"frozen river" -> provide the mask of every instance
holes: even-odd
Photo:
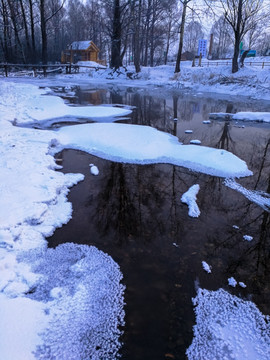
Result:
[[[224,179],[191,171],[186,168],[168,164],[138,165],[112,162],[75,150],[64,150],[55,157],[65,173],[83,173],[86,179],[72,188],[69,195],[73,208],[72,220],[54,233],[48,240],[50,248],[66,242],[93,245],[110,255],[120,266],[125,287],[125,321],[122,352],[123,359],[132,360],[151,359],[155,360],[170,359],[186,359],[185,352],[192,340],[195,317],[191,298],[196,296],[198,286],[214,291],[221,287],[235,295],[252,300],[264,314],[270,314],[270,220],[269,211],[248,199],[241,193],[225,185]],[[158,88],[150,90],[111,86],[100,88],[83,86],[70,89],[55,87],[53,91],[75,105],[86,104],[100,105],[105,104],[127,105],[132,107],[134,113],[118,121],[133,124],[150,126],[177,136],[182,144],[189,144],[191,140],[199,140],[202,145],[228,150],[246,162],[253,175],[236,181],[245,188],[254,191],[270,192],[270,124],[231,122],[213,120],[209,123],[204,123],[212,112],[269,111],[269,102],[259,101],[246,98],[225,97],[187,92],[168,91]],[[193,184],[199,184],[200,189],[197,196],[197,202],[201,215],[197,218],[189,217],[187,205],[181,202],[181,197]],[[245,284],[246,288],[228,286],[230,276]],[[95,164],[99,170],[99,176],[90,175],[89,164]],[[210,274],[203,269],[202,260],[213,268]],[[245,240],[248,235],[253,241]]]

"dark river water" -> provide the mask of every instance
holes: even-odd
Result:
[[[215,290],[221,287],[233,294],[254,301],[263,313],[270,315],[270,214],[239,193],[225,186],[224,179],[193,172],[188,169],[166,164],[138,165],[110,162],[79,151],[65,150],[56,156],[58,163],[63,165],[63,172],[83,173],[86,179],[71,189],[69,199],[73,205],[73,216],[71,221],[58,230],[48,239],[50,248],[65,242],[93,245],[107,253],[118,263],[123,274],[123,282],[126,287],[125,296],[125,325],[123,330],[121,355],[124,360],[141,360],[186,359],[185,352],[192,340],[195,321],[192,300],[198,287]],[[249,169],[253,171],[253,176],[236,180],[248,190],[258,190],[270,193],[270,124],[215,121],[205,124],[210,112],[270,111],[270,102],[236,97],[219,97],[214,94],[196,94],[189,92],[166,91],[161,88],[151,89],[139,89],[109,86],[105,88],[74,88],[74,95],[67,94],[64,88],[53,88],[55,92],[67,98],[74,104],[124,104],[134,107],[132,115],[119,121],[142,125],[148,125],[177,136],[186,145],[193,139],[199,139],[202,145],[227,149],[247,162]],[[194,183],[201,186],[196,200],[202,214],[197,218],[188,217],[188,207],[181,202],[181,197]],[[228,286],[228,279],[232,276],[246,284],[246,288]],[[89,163],[95,164],[99,169],[99,176],[90,175]],[[202,269],[202,260],[212,266],[212,273],[208,274]],[[251,242],[243,240],[244,235],[254,236]],[[186,134],[184,130],[192,130],[193,134]]]

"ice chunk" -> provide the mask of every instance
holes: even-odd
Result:
[[[243,239],[247,241],[252,241],[253,239],[253,237],[249,235],[245,235],[244,234]]]
[[[204,270],[208,273],[211,273],[211,266],[210,266],[204,261],[202,261],[202,265]]]
[[[232,277],[228,278],[228,284],[233,287],[235,287],[237,285],[237,281]]]
[[[90,166],[90,173],[93,175],[98,175],[99,174],[99,170],[98,167],[93,164],[88,165]]]
[[[201,141],[196,139],[192,140],[190,140],[190,144],[200,145],[201,143]]]
[[[198,193],[200,188],[198,184],[196,184],[189,188],[189,190],[182,195],[181,200],[182,202],[187,204],[189,208],[189,216],[194,217],[199,217],[200,213],[199,207],[198,206],[196,202],[197,199],[196,196]]]

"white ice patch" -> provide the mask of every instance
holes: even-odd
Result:
[[[90,166],[90,173],[93,175],[97,176],[99,174],[99,170],[98,167],[93,164],[88,165]]]
[[[196,319],[196,324],[193,329],[194,333],[194,337],[192,343],[186,353],[189,360],[204,360],[208,359],[237,360],[268,360],[270,357],[270,326],[266,319],[252,302],[246,301],[230,294],[222,289],[215,291],[210,291],[203,289],[199,289],[197,296],[192,300],[195,307]]]
[[[100,120],[105,121],[104,117],[105,118],[110,118],[122,116],[130,114],[132,110],[109,106],[82,106],[78,107],[70,106],[64,103],[64,100],[57,96],[45,95],[41,100],[39,96],[34,97],[28,101],[30,102],[25,104],[25,116],[30,119],[41,122],[48,119],[68,117],[90,118],[96,121]],[[20,123],[19,117],[18,122]]]
[[[235,277],[231,277],[229,278],[228,279],[228,284],[233,287],[236,287],[237,283],[237,281],[233,278]]]
[[[6,360],[11,359],[22,360],[36,359],[75,360],[80,359],[84,360],[115,359],[120,346],[119,337],[121,333],[119,326],[124,324],[123,299],[124,288],[120,283],[122,276],[118,266],[111,257],[93,247],[66,243],[54,249],[38,249],[19,254],[17,261],[11,253],[0,261],[0,272],[2,266],[5,270],[7,276],[0,281],[7,283],[0,295],[0,314],[1,318],[0,327],[0,358]],[[31,266],[36,275],[27,270]]]
[[[189,190],[182,195],[181,200],[182,202],[188,205],[189,211],[188,213],[190,217],[199,217],[200,213],[199,207],[198,206],[196,202],[197,198],[196,195],[198,194],[200,187],[197,183],[189,188]]]
[[[243,282],[239,282],[239,286],[243,287],[241,288],[246,288],[246,284]]]
[[[202,265],[204,270],[208,273],[211,273],[211,266],[207,263],[204,261],[202,261]]]
[[[232,115],[233,120],[253,121],[264,122],[269,122],[270,124],[270,112],[238,112],[238,113]]]
[[[235,180],[231,179],[225,179],[224,184],[230,188],[239,192],[245,196],[250,201],[255,203],[261,207],[266,211],[270,212],[270,194],[267,193],[262,191],[248,190],[236,182]]]
[[[192,134],[193,132],[193,130],[185,130],[185,133],[188,134]]]
[[[249,235],[245,235],[244,234],[243,239],[247,241],[252,241],[253,239],[253,237]]]
[[[269,123],[270,121],[270,112],[239,112],[234,114],[230,113],[224,113],[221,112],[217,113],[210,113],[209,116],[212,119],[217,119],[232,120],[251,121],[260,122],[264,122]]]
[[[196,139],[192,140],[190,140],[190,144],[200,145],[201,143],[201,141]]]
[[[248,176],[252,174],[248,169],[246,163],[231,153],[224,150],[194,145],[181,145],[176,137],[147,126],[113,123],[114,124],[96,123],[91,124],[75,125],[71,127],[64,127],[56,131],[54,137],[58,138],[61,144],[62,148],[69,148],[78,149],[109,160],[130,163],[148,164],[153,163],[168,163],[189,168],[196,171],[216,176],[227,177],[237,177]]]

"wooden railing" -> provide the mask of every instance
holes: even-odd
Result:
[[[35,64],[16,64],[4,63],[0,63],[0,76],[3,70],[3,75],[7,78],[9,73],[16,73],[25,71],[29,74],[30,72],[34,77],[41,74],[45,76],[45,77],[49,74],[58,72],[60,73],[65,72],[66,74],[77,73],[79,72],[80,67],[83,67],[97,69],[104,69],[104,66],[100,65],[95,66],[81,65],[66,63],[68,64],[53,64],[49,65]]]
[[[202,60],[201,62],[201,66],[217,66],[232,65],[232,61],[230,60],[206,60]],[[262,68],[269,67],[270,65],[270,60],[269,62],[267,61],[260,62],[256,61],[251,61],[247,59],[246,59],[244,63],[244,66],[258,66]],[[196,65],[198,65],[197,62],[196,60]]]

